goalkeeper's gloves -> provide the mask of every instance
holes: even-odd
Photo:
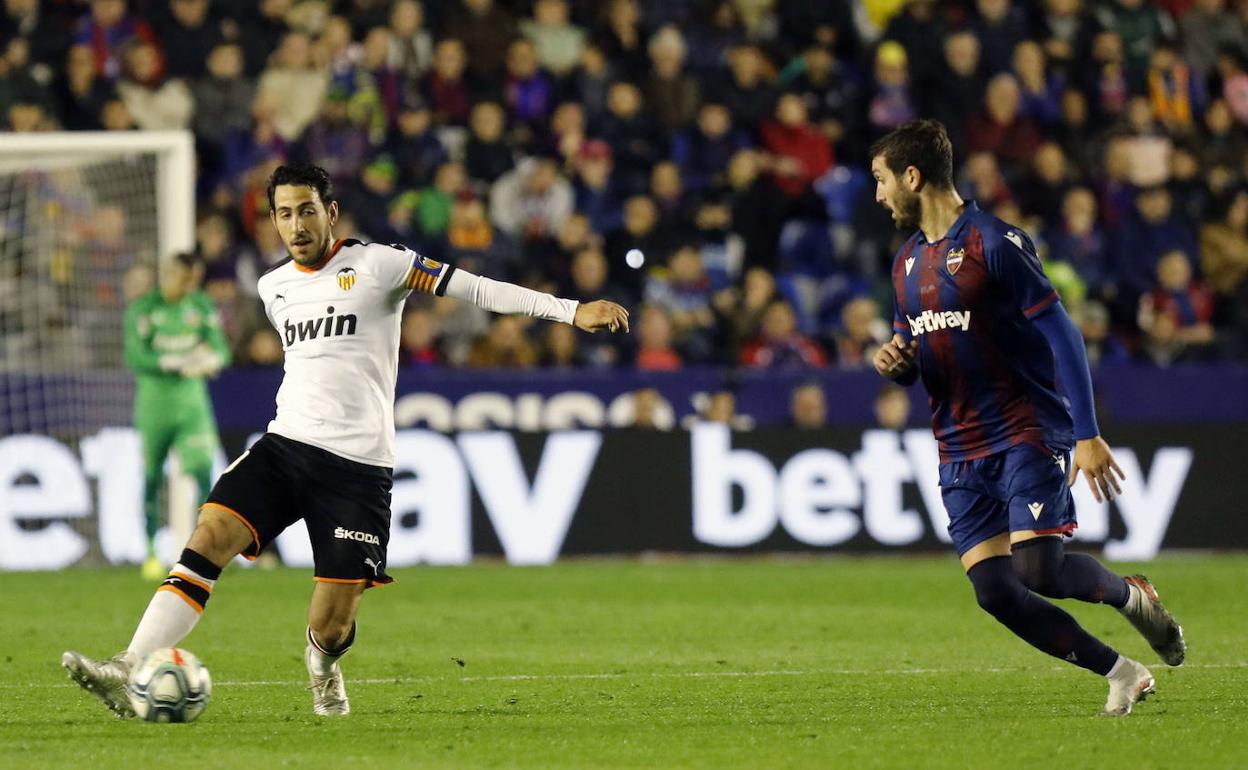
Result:
[[[184,377],[193,378],[216,377],[223,365],[224,361],[223,356],[206,345],[200,345],[187,355],[180,368],[180,372]]]

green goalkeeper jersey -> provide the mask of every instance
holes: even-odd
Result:
[[[139,400],[174,398],[187,407],[207,402],[207,392],[202,375],[228,364],[230,356],[219,317],[208,295],[202,291],[192,291],[177,302],[167,302],[158,288],[131,302],[125,313],[124,351],[126,364],[136,375]]]

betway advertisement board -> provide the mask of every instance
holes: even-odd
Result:
[[[948,551],[947,518],[940,500],[936,446],[929,431],[833,430],[812,432],[778,429],[734,433],[717,424],[698,424],[690,431],[576,430],[545,433],[482,431],[449,434],[417,429],[398,431],[389,565],[464,564],[481,555],[498,555],[515,564],[547,564],[564,555],[682,552],[686,553]],[[45,436],[21,435],[0,438],[0,569],[57,569],[81,562],[136,563],[143,558],[140,449],[137,435],[127,427],[102,431],[81,442],[77,451]],[[1122,427],[1110,435],[1117,458],[1127,476],[1122,495],[1112,502],[1097,504],[1081,480],[1074,490],[1080,519],[1075,541],[1117,560],[1148,560],[1164,548],[1248,548],[1248,521],[1237,504],[1248,497],[1248,476],[1239,469],[1244,425],[1199,427]],[[311,565],[307,534],[300,523],[283,534],[274,545],[288,565]],[[219,468],[238,455],[257,434],[227,434]],[[171,556],[178,546],[166,534],[160,545]]]

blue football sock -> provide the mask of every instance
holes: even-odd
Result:
[[[1087,602],[1108,604],[1120,608],[1125,606],[1129,597],[1129,589],[1125,580],[1102,565],[1094,558],[1085,554],[1065,553],[1062,539],[1055,537],[1040,537],[1014,544],[1012,548],[1013,566],[1022,583],[1033,591],[1050,598],[1072,598]]]
[[[1045,653],[1105,676],[1119,658],[1118,653],[1085,631],[1072,616],[1028,590],[1016,574],[1008,556],[988,558],[973,566],[967,573],[981,607],[1023,640]]]

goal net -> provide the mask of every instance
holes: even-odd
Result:
[[[124,368],[122,322],[126,303],[155,284],[158,257],[194,246],[194,182],[193,139],[188,132],[78,132],[8,135],[0,143],[0,438],[38,438],[58,442],[84,464],[84,478],[92,479],[83,441],[103,431],[132,424],[133,376]],[[16,467],[12,451],[0,458],[0,496],[16,488],[29,500],[35,491],[20,486],[47,484],[28,468]],[[23,511],[12,510],[14,494],[0,503],[0,518],[19,519]],[[95,529],[94,511],[71,522],[75,531]],[[39,447],[40,441],[28,441],[20,446]],[[31,526],[21,521],[3,526]]]

